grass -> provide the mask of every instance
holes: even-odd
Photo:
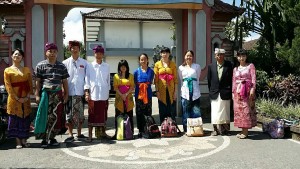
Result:
[[[300,105],[298,104],[291,104],[285,107],[280,104],[280,101],[279,101],[275,99],[269,99],[261,98],[256,101],[256,106],[258,110],[258,113],[271,118],[282,118],[290,120],[293,120],[300,119]]]

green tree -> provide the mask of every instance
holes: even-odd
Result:
[[[278,58],[277,52],[280,47],[285,45],[285,48],[291,48],[293,40],[295,36],[295,28],[299,22],[299,0],[241,0],[240,6],[246,9],[243,15],[244,20],[236,27],[235,34],[237,43],[237,36],[240,36],[239,42],[239,46],[241,46],[242,30],[246,32],[251,31],[261,35],[259,46],[254,53],[257,52],[256,58],[262,57],[266,62],[261,63],[263,69],[267,71],[269,75],[275,72],[279,72],[286,71],[285,68],[289,67],[288,62],[282,58]],[[235,4],[235,0],[233,0],[233,4]]]
[[[227,24],[225,28],[225,33],[226,37],[232,41],[238,40],[237,41],[241,40],[243,42],[245,37],[247,37],[251,34],[248,32],[246,32],[243,28],[242,33],[242,38],[238,36],[238,38],[236,38],[236,33],[235,35],[236,29],[237,24],[238,26],[238,31],[239,33],[239,29],[243,27],[239,26],[241,25],[244,19],[248,19],[242,16],[238,17],[238,19],[233,19],[229,22]]]
[[[288,42],[287,42],[283,45],[279,47],[277,54],[277,57],[283,62],[289,64],[290,68],[291,66],[290,72],[293,73],[300,75],[300,47],[299,49],[300,43],[300,27],[296,27],[298,28],[295,28],[295,37],[292,41],[292,45],[290,48]]]

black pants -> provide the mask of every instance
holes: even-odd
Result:
[[[176,120],[176,101],[173,101],[172,105],[170,99],[170,98],[168,90],[166,92],[167,96],[166,94],[166,103],[165,105],[162,101],[158,100],[159,109],[160,123],[161,124],[164,120],[167,117],[171,117],[175,122]]]
[[[152,114],[152,99],[148,99],[148,103],[146,104],[144,104],[142,100],[138,99],[134,100],[136,101],[136,113],[137,127],[139,130],[139,132],[144,132],[145,126],[146,124],[145,120],[145,116],[151,116]]]

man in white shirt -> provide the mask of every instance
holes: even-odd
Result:
[[[93,49],[94,51],[95,60],[90,64],[86,80],[86,84],[84,88],[85,90],[85,98],[89,105],[88,125],[89,131],[89,137],[86,141],[91,142],[92,140],[92,131],[93,127],[100,127],[100,137],[104,138],[108,138],[108,136],[105,132],[105,129],[107,117],[108,104],[110,85],[110,66],[102,60],[104,55],[104,48],[98,45]]]
[[[83,134],[81,134],[82,125],[84,121],[84,95],[84,88],[86,75],[87,71],[88,63],[87,61],[79,57],[80,53],[80,43],[77,41],[69,41],[69,49],[71,52],[71,57],[70,57],[62,62],[67,68],[68,72],[70,76],[68,79],[69,93],[69,97],[67,105],[68,109],[68,111],[66,117],[67,124],[68,128],[69,136],[65,141],[66,142],[72,142],[74,141],[73,130],[74,127],[77,127],[77,139],[86,138]]]

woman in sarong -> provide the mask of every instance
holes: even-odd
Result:
[[[170,53],[170,49],[166,47],[164,47],[160,52],[161,60],[157,61],[154,66],[155,80],[154,82],[155,84],[159,107],[160,122],[161,124],[166,117],[170,117],[174,120],[175,120],[176,112],[175,113],[177,94],[177,86],[178,82],[177,77],[177,68],[175,62],[174,62],[169,59]]]
[[[152,114],[152,92],[151,85],[153,81],[154,77],[154,71],[148,66],[149,62],[147,54],[143,53],[139,56],[139,60],[140,66],[134,73],[135,91],[136,111],[137,128],[139,129],[138,138],[140,138],[143,136],[146,123],[145,120],[145,116],[151,116]]]
[[[200,90],[199,81],[201,73],[201,68],[199,64],[193,63],[194,53],[193,51],[189,50],[187,50],[185,54],[183,65],[179,66],[178,73],[180,80],[181,84],[182,82],[181,89],[181,100],[183,113],[182,118],[182,123],[184,131],[185,132],[187,132],[187,118],[196,118],[201,116],[200,107],[200,98],[201,94]]]
[[[248,137],[248,130],[255,126],[256,126],[257,122],[255,106],[255,99],[256,77],[256,71],[254,65],[251,63],[247,63],[247,52],[244,50],[239,50],[237,53],[237,58],[239,62],[239,66],[235,67],[233,71],[233,75],[232,82],[233,86],[232,88],[234,104],[234,126],[242,129],[241,133],[237,134],[237,138],[244,139]]]
[[[29,138],[30,120],[31,107],[30,100],[30,94],[33,94],[32,89],[32,75],[29,68],[21,66],[21,62],[24,56],[24,52],[20,49],[15,49],[11,57],[13,62],[12,66],[9,67],[4,70],[4,81],[6,89],[8,93],[7,112],[9,116],[8,123],[8,136],[12,138],[16,138],[16,149],[20,149],[24,147],[29,147],[29,143],[27,143],[28,136]]]
[[[129,73],[129,66],[127,61],[125,60],[121,60],[118,64],[118,71],[119,72],[114,75],[113,85],[115,92],[116,90],[115,103],[115,127],[117,130],[117,118],[120,114],[124,113],[128,115],[130,119],[132,134],[134,130],[133,117],[133,110],[134,104],[133,97],[132,93],[134,89],[134,77],[133,75]],[[116,133],[112,138],[112,139],[116,139]]]

